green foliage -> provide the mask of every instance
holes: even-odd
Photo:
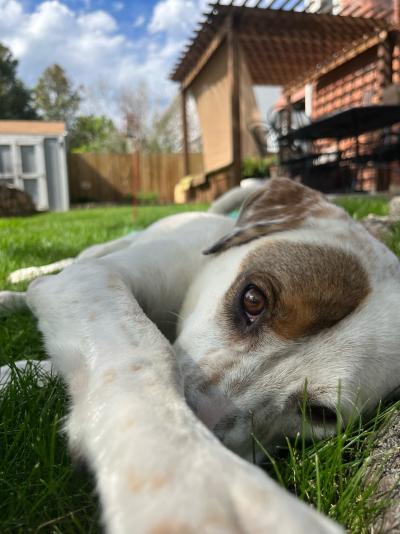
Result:
[[[399,257],[400,255],[400,222],[396,222],[398,223],[393,224],[390,234],[387,237],[386,243]]]
[[[74,89],[64,70],[61,66],[55,64],[46,68],[39,79],[34,91],[35,106],[45,120],[54,120],[65,121],[70,127],[80,106],[81,99],[80,88]]]
[[[104,116],[99,116],[89,115],[87,116],[79,116],[75,121],[69,132],[67,140],[69,148],[72,152],[78,153],[93,152],[103,152],[124,153],[128,152],[125,138],[119,133],[112,120]]]
[[[374,214],[379,216],[388,214],[388,203],[385,198],[377,196],[370,197],[366,195],[364,196],[339,196],[335,199],[335,203],[344,208],[351,216],[357,220],[364,218],[369,214]]]
[[[67,534],[100,532],[98,524],[98,507],[94,492],[94,483],[87,473],[77,470],[71,462],[68,448],[62,433],[63,418],[66,414],[67,404],[64,388],[58,379],[54,378],[41,387],[37,384],[36,371],[32,370],[20,375],[15,369],[12,384],[0,393],[0,409],[2,414],[0,424],[0,530],[4,533],[50,532]]]
[[[28,217],[0,218],[0,290],[7,289],[21,291],[25,290],[27,283],[13,285],[7,282],[7,275],[14,270],[34,265],[42,265],[75,256],[86,247],[125,235],[134,230],[143,229],[162,217],[185,211],[205,210],[206,205],[202,204],[196,205],[175,205],[135,208],[134,217],[131,206],[88,209],[77,209],[65,212],[40,214]],[[25,358],[25,352],[19,351],[18,359]],[[0,335],[0,352],[4,348],[3,341]],[[29,345],[30,332],[25,336]],[[8,320],[0,318],[0,324],[5,325],[2,321]]]
[[[267,157],[263,158],[248,157],[243,159],[242,166],[242,174],[243,178],[248,178],[252,177],[257,178],[270,177],[270,167],[275,164],[277,160],[276,156],[272,155]]]
[[[25,87],[22,81],[17,78],[17,71],[18,61],[14,59],[10,50],[0,43],[0,119],[33,119],[37,118],[36,113],[32,106],[31,92]]]
[[[154,205],[159,203],[159,197],[158,193],[154,192],[140,192],[136,194],[136,198],[140,206],[141,205]]]

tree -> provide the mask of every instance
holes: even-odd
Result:
[[[36,113],[31,104],[31,92],[25,86],[22,81],[17,78],[17,73],[18,61],[12,55],[11,51],[5,46],[0,43],[0,119],[32,119],[37,118]]]
[[[81,100],[81,87],[75,89],[67,77],[63,68],[56,64],[45,69],[34,90],[35,105],[43,118],[47,120],[61,120],[66,122],[68,127],[71,127],[79,107]]]
[[[120,134],[111,119],[103,116],[85,115],[87,116],[79,116],[75,121],[69,133],[67,140],[69,148],[72,152],[106,152],[123,153],[127,151],[126,142],[125,138]]]
[[[131,148],[136,151],[147,150],[147,146],[149,134],[149,130],[151,119],[151,111],[150,92],[145,82],[140,82],[138,86],[134,89],[130,88],[123,88],[118,95],[120,111],[125,120],[127,137],[130,139]]]
[[[169,153],[174,152],[179,152],[181,148],[179,143],[180,123],[180,116],[179,103],[178,99],[172,100],[172,102],[163,113],[154,115],[148,139],[147,148],[149,152],[165,152]]]
[[[181,106],[179,97],[175,97],[161,114],[155,114],[152,123],[148,136],[147,149],[151,152],[181,152],[183,145]],[[201,152],[201,134],[194,99],[190,97],[187,102],[187,114],[189,147],[192,152]]]

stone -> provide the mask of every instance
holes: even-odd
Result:
[[[378,478],[374,499],[377,501],[382,500],[385,504],[378,514],[370,528],[370,533],[391,534],[400,534],[400,410],[397,410],[390,421],[379,434],[376,440],[376,443],[371,453],[371,461],[367,472],[366,481],[375,480]]]
[[[366,218],[360,221],[363,226],[375,237],[380,240],[384,240],[390,232],[393,225],[397,220],[390,216],[378,216],[373,214],[369,214]]]
[[[385,216],[381,216],[370,214],[364,219],[361,222],[368,231],[377,238],[381,240],[385,239],[392,229],[393,225],[400,222],[400,196],[394,196],[389,203],[389,214]]]
[[[389,213],[390,217],[398,219],[400,219],[400,196],[394,196],[389,203]]]
[[[8,185],[0,185],[0,217],[28,215],[34,213],[36,210],[31,198],[27,193],[15,187]]]

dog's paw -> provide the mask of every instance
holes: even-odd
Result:
[[[240,525],[246,525],[245,532],[251,533],[258,532],[273,532],[277,534],[285,534],[289,532],[295,534],[338,534],[343,532],[342,528],[307,505],[282,488],[258,468],[238,459],[241,465],[229,478],[229,488],[234,504],[235,513]]]
[[[238,457],[226,449],[221,447],[216,455],[207,463],[201,474],[204,478],[202,482],[202,487],[207,489],[206,494],[198,498],[207,501],[204,505],[205,510],[214,510],[217,515],[222,512],[226,519],[221,523],[225,528],[227,532],[236,532],[252,534],[256,533],[273,532],[277,534],[338,534],[343,532],[341,527],[295,497],[280,486],[259,468]],[[207,522],[202,526],[201,531],[207,532]]]

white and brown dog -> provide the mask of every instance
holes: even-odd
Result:
[[[232,219],[210,213],[181,214],[161,220],[140,234],[89,249],[76,262],[56,276],[40,278],[31,284],[26,294],[0,294],[2,309],[27,305],[37,317],[52,362],[67,383],[72,401],[67,427],[71,445],[87,458],[96,476],[108,533],[307,533],[338,532],[339,528],[287,493],[260,470],[227,449],[248,457],[252,430],[265,445],[287,436],[295,436],[303,430],[301,407],[306,399],[309,423],[305,432],[320,436],[335,432],[339,420],[344,423],[356,412],[369,410],[398,386],[400,373],[400,260],[341,209],[327,202],[321,194],[286,179],[274,179],[246,200],[236,224]]]

